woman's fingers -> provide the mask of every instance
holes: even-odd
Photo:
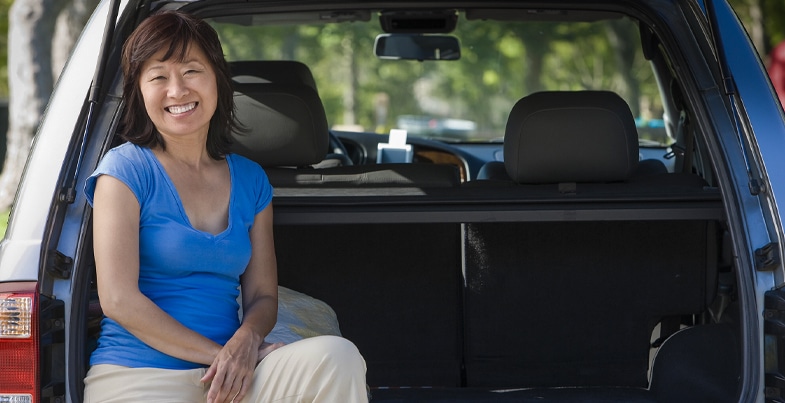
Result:
[[[241,384],[238,392],[235,396],[232,401],[237,402],[241,401],[245,396],[253,380],[254,379],[245,379]]]
[[[223,402],[222,394],[223,390],[223,386],[226,376],[225,372],[220,366],[217,362],[214,362],[208,370],[215,368],[213,376],[211,380],[211,384],[207,396],[207,403]]]
[[[207,395],[207,403],[228,403],[236,399],[239,402],[247,389],[249,374],[241,369],[235,370],[227,370],[225,365],[217,365],[215,363],[208,370],[208,374],[213,367],[217,367],[212,378],[212,382]],[[207,374],[202,378],[203,382],[207,378]]]
[[[210,382],[214,377],[216,373],[216,367],[214,364],[209,367],[205,373],[205,374],[200,380],[200,382],[205,383]]]
[[[231,354],[220,354],[213,363],[207,370],[201,380],[203,382],[211,382],[210,388],[207,395],[207,403],[223,403],[236,402],[242,400],[245,396],[253,381],[253,375],[254,367],[245,368],[238,359]],[[259,347],[257,353],[257,363],[263,359],[273,351],[285,345],[283,342],[271,343],[263,342]],[[225,349],[222,353],[227,353]]]
[[[207,395],[207,403],[221,403],[241,400],[251,385],[254,370],[258,361],[261,340],[252,332],[245,330],[241,327],[217,354],[212,363],[200,381],[205,382],[211,382]]]
[[[241,400],[241,397],[238,397],[240,391],[244,383],[242,377],[237,377],[233,379],[231,385],[227,389],[227,393],[224,398],[223,402],[230,403],[236,400],[237,401]]]

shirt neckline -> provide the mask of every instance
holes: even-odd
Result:
[[[225,237],[232,230],[232,224],[235,188],[235,168],[231,154],[226,154],[225,157],[229,170],[230,178],[230,196],[228,210],[228,220],[227,227],[220,232],[215,234],[195,228],[190,221],[179,194],[171,178],[157,157],[149,147],[139,147],[145,150],[148,157],[152,159],[153,163],[163,178],[170,192],[177,207],[183,224],[192,231],[199,233],[209,238],[213,238],[217,239]]]

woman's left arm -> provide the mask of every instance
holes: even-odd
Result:
[[[241,329],[246,328],[260,336],[262,340],[273,328],[277,319],[278,291],[277,265],[273,235],[273,205],[269,205],[257,215],[250,233],[252,248],[252,256],[247,269],[241,277],[241,282],[243,313]]]
[[[225,345],[208,370],[202,381],[213,380],[208,396],[208,402],[239,401],[245,394],[252,381],[253,373],[259,360],[259,351],[265,337],[273,328],[277,318],[278,291],[277,276],[277,266],[274,247],[272,223],[273,219],[272,204],[268,206],[256,215],[250,233],[252,255],[249,264],[240,280],[242,294],[243,316],[241,326]]]

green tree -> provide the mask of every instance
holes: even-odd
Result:
[[[762,0],[762,4],[763,24],[766,35],[767,44],[764,50],[765,54],[768,54],[773,47],[782,42],[785,41],[785,2],[778,0]]]
[[[11,204],[30,150],[30,145],[55,83],[63,62],[57,60],[59,54],[64,56],[70,52],[70,47],[66,52],[57,53],[64,46],[72,46],[97,1],[93,0],[15,0],[8,9],[7,63],[9,106],[9,126],[6,136],[6,154],[0,179],[0,211],[7,209]]]
[[[517,100],[529,93],[544,90],[610,89],[617,92],[628,101],[635,115],[657,117],[661,112],[658,89],[648,62],[641,56],[638,24],[630,19],[564,24],[544,21],[540,22],[490,24],[480,18],[469,19],[462,15],[453,33],[462,44],[460,61],[415,61],[378,59],[372,53],[374,38],[383,32],[377,23],[346,22],[309,26],[264,25],[260,26],[237,25],[214,21],[229,60],[258,59],[292,59],[302,61],[312,69],[331,126],[358,126],[367,131],[385,132],[397,125],[396,118],[406,115],[469,120],[476,123],[478,139],[498,138],[503,132],[510,109]]]
[[[752,40],[761,56],[764,60],[774,46],[785,40],[785,3],[781,0],[729,0],[732,6],[750,34]]]
[[[9,91],[8,88],[8,61],[7,57],[8,53],[8,35],[0,35],[0,98],[8,98]],[[0,0],[0,32],[4,33],[8,33],[9,10],[14,0]]]

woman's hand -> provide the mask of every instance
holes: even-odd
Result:
[[[260,350],[262,346],[262,338],[257,334],[241,326],[233,336],[220,351],[202,379],[201,382],[212,382],[207,397],[207,403],[219,403],[239,401],[244,397],[253,380],[253,376],[256,365],[259,361]]]

